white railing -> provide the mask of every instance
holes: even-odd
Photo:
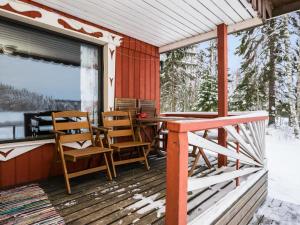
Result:
[[[265,161],[265,135],[266,123],[268,116],[266,112],[255,112],[251,113],[234,115],[227,117],[207,119],[172,122],[168,123],[169,134],[167,156],[167,187],[166,210],[166,224],[178,224],[182,225],[187,223],[187,192],[196,190],[227,181],[236,179],[236,184],[239,185],[239,178],[246,175],[249,175],[264,169]],[[188,178],[188,148],[190,145],[225,156],[236,162],[236,170],[223,171],[223,173],[206,177],[194,178]],[[227,136],[227,145],[219,145],[217,139],[217,135],[212,135],[218,130],[226,130]],[[208,131],[208,137],[202,137],[203,131]],[[209,133],[211,131],[211,138]]]

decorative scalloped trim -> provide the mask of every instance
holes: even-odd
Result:
[[[1,146],[0,153],[0,162],[3,161],[7,161],[18,156],[30,151],[47,144],[53,144],[56,142],[52,139],[47,139],[49,140],[31,141],[20,143],[12,143],[4,144]],[[63,144],[63,146],[72,148],[77,149],[82,149],[88,147],[92,145],[91,141],[86,141],[84,142],[79,142],[69,143]]]
[[[100,37],[104,37],[103,36],[102,32],[95,32],[91,33],[87,32],[82,26],[80,29],[77,29],[71,26],[69,23],[62,19],[58,19],[58,23],[62,25],[65,29],[67,29],[82,33],[88,35],[98,38]]]
[[[1,9],[7,10],[15,13],[18,14],[28,17],[35,19],[36,18],[41,18],[42,16],[42,14],[38,11],[19,11],[15,9],[8,3],[2,6],[0,6]]]
[[[16,0],[0,0],[0,10],[26,17],[32,20],[39,22],[43,24],[52,26],[58,28],[87,35],[90,37],[108,44],[112,44],[116,46],[120,46],[122,37],[105,30],[100,29],[94,26],[89,25],[81,22],[77,20],[66,17],[55,12],[49,11],[27,3]]]

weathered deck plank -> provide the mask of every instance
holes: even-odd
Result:
[[[72,181],[72,195],[67,195],[65,189],[63,179],[59,178],[41,183],[41,185],[47,193],[52,203],[64,219],[67,224],[144,224],[164,224],[165,190],[166,167],[164,158],[153,158],[149,160],[152,170],[146,171],[143,165],[138,163],[130,166],[125,166],[120,169],[118,177],[112,181],[107,181],[104,175],[95,174],[81,178],[77,178]],[[227,193],[235,188],[235,181],[229,181],[223,183],[214,185],[210,188],[206,188],[188,193],[188,216],[190,220],[204,211]],[[193,177],[201,177],[210,175],[221,174],[224,169],[216,169],[217,160],[213,157],[209,159],[214,167],[209,170],[202,161],[200,166],[196,169]],[[234,163],[230,163],[229,167],[235,168]]]

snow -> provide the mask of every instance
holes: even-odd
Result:
[[[239,186],[225,195],[222,199],[218,200],[215,204],[206,210],[201,214],[190,222],[189,221],[189,225],[198,225],[201,220],[201,225],[208,225],[212,224],[215,219],[223,214],[225,210],[227,210],[231,205],[235,204],[236,199],[237,199],[246,193],[249,188],[253,186],[261,177],[266,171],[263,169],[254,174],[249,175],[245,181],[241,182],[240,186]]]
[[[250,225],[256,225],[258,221],[262,220],[261,224],[272,224],[291,225],[295,225],[300,224],[300,205],[292,204],[294,203],[283,202],[275,199],[267,198],[266,202],[261,207],[254,216],[252,220],[249,224]]]
[[[129,210],[134,209],[132,210],[139,209],[137,212],[139,214],[144,214],[154,209],[158,210],[157,211],[157,217],[160,217],[165,211],[165,199],[161,199],[157,200],[160,194],[161,193],[157,193],[148,197],[146,197],[141,194],[135,194],[133,197],[133,199],[140,200],[135,203],[127,208]]]
[[[276,129],[272,128],[267,129],[266,144],[266,155],[268,160],[269,180],[269,187],[268,194],[269,192],[269,197],[288,202],[300,205],[300,165],[299,161],[300,157],[300,141],[292,137],[292,129],[286,126],[282,126]]]

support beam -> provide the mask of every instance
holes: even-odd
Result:
[[[188,137],[186,132],[180,133],[169,129],[168,139],[167,160],[167,170],[166,193],[166,216],[165,225],[187,225],[187,193],[188,171]]]
[[[220,117],[224,117],[228,116],[228,70],[227,72],[228,64],[228,46],[227,42],[228,36],[227,25],[223,24],[219,24],[217,28],[218,48],[218,116]],[[218,129],[218,144],[219,144],[225,147],[227,146],[227,134],[225,130],[221,128],[222,129]],[[228,165],[227,164],[227,157],[223,155],[219,155],[218,158],[218,165],[219,167]]]
[[[298,0],[294,1],[289,2],[291,3],[286,4],[282,3],[282,5],[277,6],[273,9],[272,16],[279,16],[283,14],[295,11],[300,9],[300,1]]]

